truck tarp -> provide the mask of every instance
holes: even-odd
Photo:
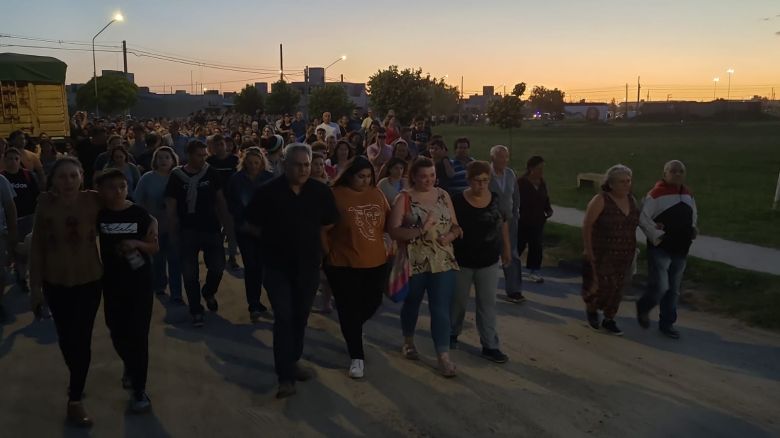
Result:
[[[40,83],[64,84],[67,66],[64,62],[52,57],[38,56],[10,53],[0,53],[0,81],[14,81]]]

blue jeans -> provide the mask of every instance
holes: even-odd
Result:
[[[434,274],[429,272],[421,273],[411,276],[409,286],[410,290],[403,304],[400,317],[404,337],[412,337],[415,331],[420,307],[424,294],[428,292],[429,311],[431,316],[431,331],[436,353],[444,353],[449,351],[450,323],[450,312],[455,290],[455,271],[451,270]]]
[[[215,295],[221,281],[226,261],[222,234],[218,231],[208,232],[184,229],[180,231],[179,242],[181,253],[181,265],[184,284],[188,299],[189,308],[191,315],[202,314],[204,311],[200,297],[210,297]],[[207,270],[206,280],[201,290],[199,275],[198,254],[203,251],[203,257]]]
[[[179,249],[174,246],[169,233],[164,233],[159,236],[159,245],[160,249],[158,253],[154,255],[152,264],[153,272],[153,289],[156,291],[164,291],[166,287],[169,287],[171,298],[182,298],[182,279]]]
[[[295,268],[290,268],[286,270],[264,265],[264,283],[274,313],[273,336],[273,345],[275,369],[280,383],[294,382],[295,367],[302,355],[306,326],[319,282],[319,269],[313,265],[311,269]]]
[[[236,237],[237,244],[240,249],[244,266],[244,278],[246,298],[249,312],[260,311],[260,301],[263,278],[263,268],[260,257],[259,240],[253,236],[239,231]]]
[[[640,313],[647,313],[660,303],[659,328],[664,329],[671,328],[677,319],[677,306],[682,278],[686,265],[686,255],[672,255],[663,249],[648,244],[648,288],[637,304]]]
[[[476,315],[476,323],[482,347],[488,349],[499,349],[499,343],[496,325],[496,292],[498,285],[499,270],[497,264],[487,267],[474,269],[461,266],[459,271],[455,272],[455,293],[451,307],[451,336],[457,337],[461,334],[468,300],[472,284],[475,289]]]
[[[521,261],[517,246],[518,242],[518,222],[517,217],[509,220],[508,224],[509,228],[509,240],[511,251],[511,261],[508,267],[502,267],[505,280],[505,291],[508,295],[510,294],[521,293],[522,289]]]

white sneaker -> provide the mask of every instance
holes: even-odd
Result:
[[[360,379],[364,377],[364,360],[358,359],[352,359],[348,375],[351,378],[356,379]]]
[[[544,282],[544,278],[536,272],[534,271],[535,272],[530,272],[527,277],[529,281],[533,282],[534,283],[542,283]]]

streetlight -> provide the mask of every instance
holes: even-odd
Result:
[[[714,89],[713,100],[716,100],[717,86],[718,83],[720,79],[719,77],[714,77],[716,78],[713,78],[714,85]]]
[[[338,58],[330,64],[323,69],[326,70],[335,64],[340,61],[346,60],[347,58],[347,56],[346,55],[342,55],[342,56]]]
[[[93,70],[93,79],[95,91],[96,107],[96,117],[99,117],[98,90],[97,80],[96,75],[96,69],[95,46],[95,39],[113,23],[116,21],[122,22],[125,19],[121,13],[117,12],[113,17],[92,39]]]
[[[734,70],[733,68],[729,68],[727,71],[728,77],[728,81],[727,100],[731,99],[730,98],[730,88],[732,75],[734,74]]]

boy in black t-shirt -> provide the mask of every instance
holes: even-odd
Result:
[[[20,241],[24,241],[25,237],[32,231],[33,221],[38,196],[40,192],[38,183],[34,174],[21,166],[21,152],[15,148],[8,148],[4,154],[4,160],[5,170],[0,173],[8,180],[16,195],[14,201],[17,211],[17,234]],[[18,252],[14,254],[14,269],[17,283],[25,293],[29,292],[29,287],[27,283],[27,256]]]
[[[221,179],[220,186],[225,187],[231,176],[236,173],[239,162],[239,158],[235,155],[228,152],[224,138],[221,134],[216,134],[209,139],[209,147],[211,155],[205,161],[218,173]],[[227,234],[228,246],[228,268],[234,271],[240,268],[236,260],[237,252],[237,244],[235,236]]]
[[[109,169],[96,177],[95,183],[104,208],[98,213],[97,228],[100,239],[100,250],[104,271],[102,280],[105,318],[115,349],[124,362],[125,370],[121,385],[126,389],[132,389],[131,410],[137,413],[147,412],[152,405],[145,391],[148,366],[148,336],[153,304],[151,256],[159,250],[157,221],[145,209],[126,200],[128,188],[126,177],[119,169]]]

